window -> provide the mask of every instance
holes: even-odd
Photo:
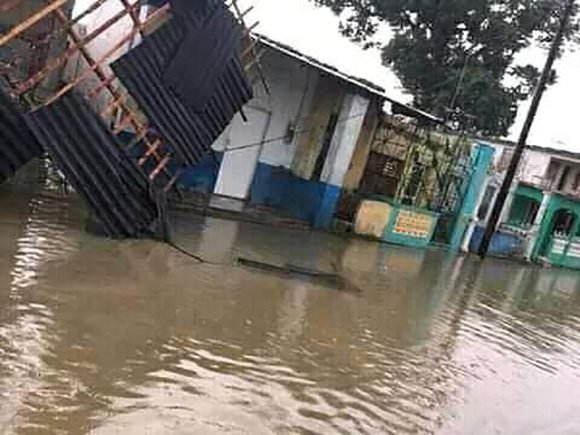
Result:
[[[566,166],[563,172],[559,182],[557,186],[557,190],[560,191],[564,190],[567,184],[568,179],[571,171],[569,166]]]
[[[529,201],[525,210],[522,222],[522,226],[528,227],[533,225],[534,223],[540,208],[540,204],[535,201]]]
[[[573,225],[575,221],[575,215],[571,211],[562,209],[557,212],[555,216],[554,221],[553,234],[560,236],[567,236],[571,233]]]
[[[580,190],[580,171],[578,171],[575,176],[574,181],[572,187],[573,191],[576,192],[579,190]]]
[[[549,182],[549,188],[554,188],[557,182],[557,177],[559,173],[559,170],[561,166],[559,163],[555,162],[551,162],[548,169],[546,176],[546,178]]]
[[[360,188],[363,193],[382,195],[389,197],[395,197],[399,183],[399,181],[404,165],[404,161],[382,154],[370,151],[368,162],[362,179]]]
[[[541,206],[540,202],[534,199],[525,196],[517,195],[514,199],[510,210],[510,214],[508,220],[508,224],[522,228],[528,228],[532,226],[535,221]]]

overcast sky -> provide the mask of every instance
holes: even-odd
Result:
[[[240,0],[241,5],[255,5],[255,9],[250,15],[251,19],[260,21],[257,31],[294,47],[303,52],[341,69],[347,73],[368,79],[384,87],[391,96],[405,102],[409,101],[395,75],[381,65],[379,50],[363,50],[340,35],[338,29],[338,19],[328,10],[315,7],[307,0]],[[580,100],[580,49],[575,52],[568,52],[558,62],[559,82],[547,91],[541,106],[528,143],[536,145],[558,147],[580,152],[580,138],[575,127],[580,123],[580,113],[575,110]],[[541,68],[546,54],[540,51],[533,51],[524,55],[527,61]],[[528,105],[524,104],[520,107],[518,123],[514,126],[511,139],[517,138]],[[388,32],[382,35],[387,40]]]

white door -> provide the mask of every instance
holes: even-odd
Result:
[[[264,139],[270,116],[269,112],[254,107],[247,107],[243,110],[249,122],[244,122],[240,115],[237,113],[226,134],[224,153],[214,192],[219,195],[245,200],[248,196],[260,153],[263,145],[261,143]]]

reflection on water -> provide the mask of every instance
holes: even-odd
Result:
[[[547,270],[500,261],[481,262],[436,251],[418,251],[335,237],[326,234],[284,230],[181,214],[174,216],[175,238],[180,245],[222,265],[201,265],[163,245],[148,241],[111,242],[84,234],[82,211],[74,201],[45,193],[0,191],[0,417],[0,433],[224,433],[501,433],[574,434],[580,431],[580,403],[575,396],[580,389],[580,305],[578,272]],[[292,280],[231,266],[236,256],[283,264],[288,263],[346,274],[363,293],[336,292],[303,280]]]

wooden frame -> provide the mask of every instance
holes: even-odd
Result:
[[[41,22],[49,17],[56,18],[60,25],[43,37],[43,42],[54,40],[65,33],[68,40],[68,47],[56,57],[48,60],[42,68],[20,81],[9,80],[12,93],[26,101],[32,101],[28,95],[37,89],[54,71],[64,67],[73,56],[80,55],[88,66],[78,72],[75,78],[52,91],[45,97],[40,105],[47,105],[57,100],[72,89],[77,89],[90,78],[98,78],[98,84],[83,95],[89,102],[95,99],[106,90],[111,99],[109,103],[99,114],[103,119],[112,116],[118,120],[110,127],[113,134],[118,135],[129,125],[136,131],[136,138],[132,140],[130,146],[143,142],[147,149],[138,161],[139,166],[151,168],[145,165],[149,159],[154,159],[154,164],[148,175],[151,182],[161,174],[165,174],[168,180],[165,189],[167,190],[174,186],[181,172],[171,173],[168,168],[173,157],[170,152],[164,150],[162,141],[150,128],[146,123],[139,121],[146,118],[137,109],[127,102],[127,93],[120,83],[115,84],[117,77],[107,71],[111,59],[126,45],[130,45],[137,35],[145,37],[147,27],[154,22],[170,18],[170,8],[168,4],[156,10],[143,21],[137,11],[145,0],[95,0],[83,11],[74,18],[69,17],[64,9],[70,0],[45,0],[45,6],[14,26],[0,37],[0,47],[7,45]],[[254,7],[241,11],[236,0],[231,0],[229,7],[244,29],[242,37],[247,43],[242,55],[242,62],[246,71],[257,68],[265,89],[269,91],[260,63],[261,53],[257,53],[257,46],[251,38],[251,33],[257,24],[247,27],[244,20]],[[96,60],[87,46],[128,15],[134,25],[129,32],[111,43],[109,49]],[[81,36],[75,28],[79,23],[105,5],[116,2],[123,7],[87,35]],[[15,8],[23,0],[11,0],[2,10]]]

